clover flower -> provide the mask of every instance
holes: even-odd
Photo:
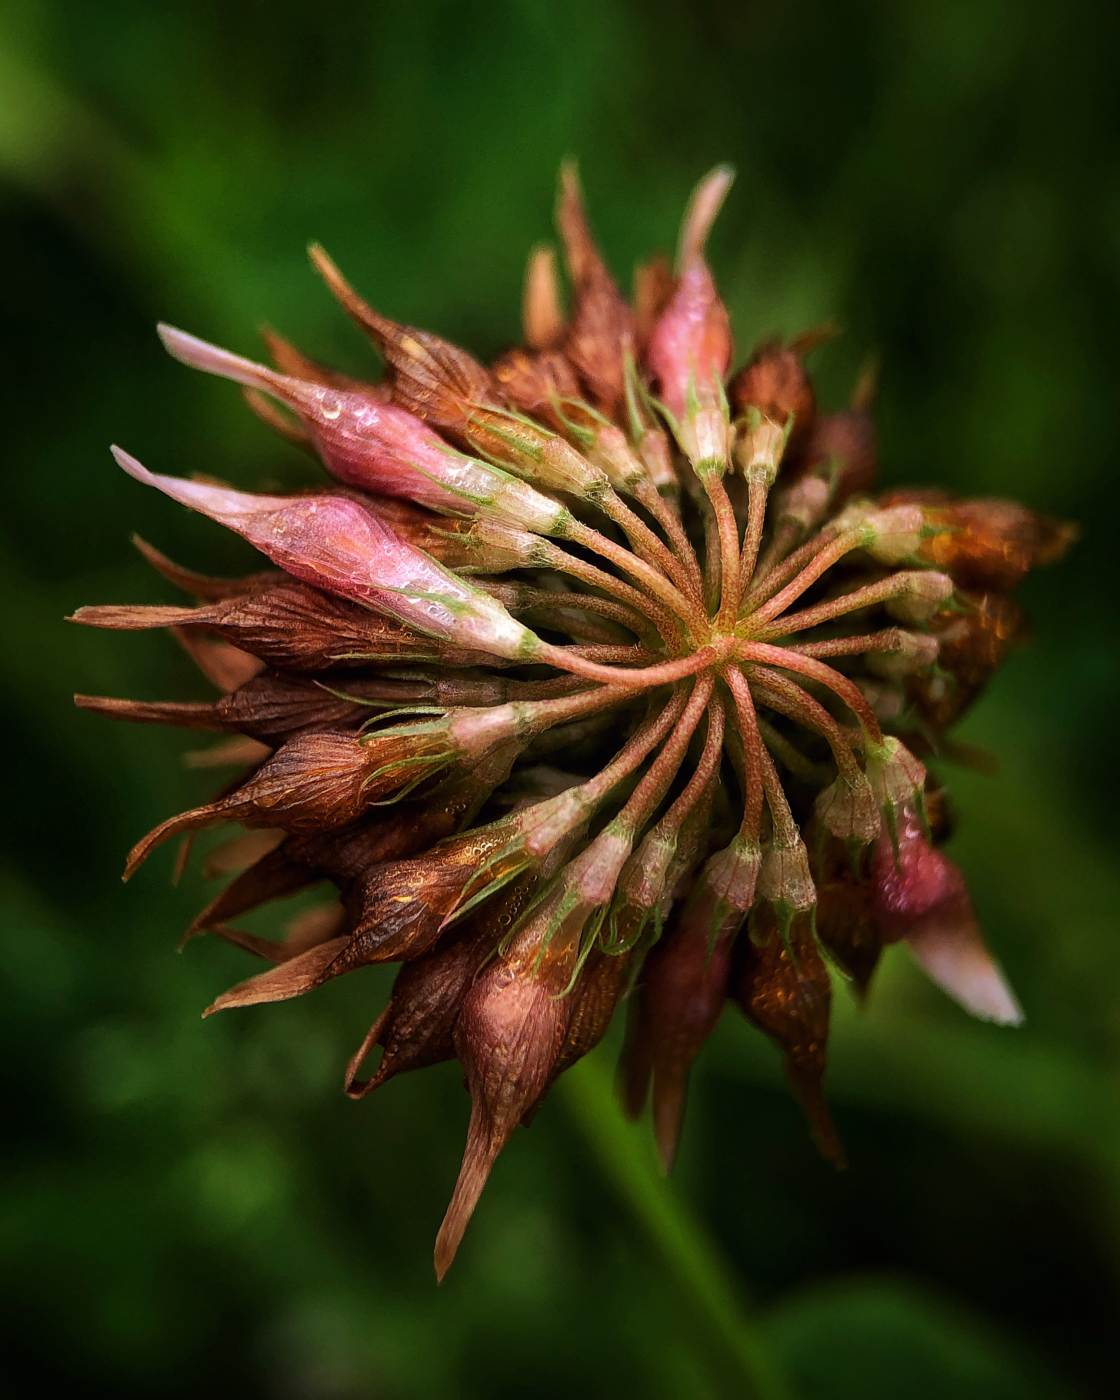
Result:
[[[844,411],[821,414],[805,360],[831,330],[763,343],[735,374],[730,322],[704,255],[707,235],[731,181],[722,167],[699,184],[685,217],[675,271],[659,260],[639,268],[633,306],[623,298],[591,238],[574,170],[563,170],[557,220],[572,291],[566,311],[552,251],[531,255],[524,295],[524,342],[489,367],[435,335],[394,322],[364,301],[317,246],[314,266],[384,358],[384,379],[366,384],[321,367],[271,331],[267,367],[163,325],[159,335],[175,359],[238,384],[260,417],[320,458],[326,477],[305,493],[266,496],[153,473],[120,448],[113,455],[127,474],[241,535],[273,566],[237,580],[198,575],[139,543],[152,567],[193,600],[189,605],[82,607],[74,620],[111,629],[173,629],[221,693],[204,704],[77,696],[79,705],[118,718],[229,733],[219,754],[248,764],[244,778],[147,834],[129,855],[125,878],[167,837],[224,822],[255,828],[208,859],[233,877],[187,930],[227,938],[267,966],[216,999],[206,1013],[295,997],[365,965],[401,963],[392,994],[347,1068],[346,1093],[359,1099],[401,1073],[457,1057],[472,1104],[462,1169],[436,1245],[437,1275],[448,1269],[496,1157],[562,1072],[596,1045],[624,1002],[629,1014],[619,1080],[624,1108],[637,1116],[650,1099],[657,1145],[667,1168],[677,1148],[689,1071],[729,999],[778,1049],[821,1151],[839,1164],[844,1153],[822,1096],[833,968],[864,993],[884,946],[903,939],[925,972],[972,1013],[1015,1024],[1021,1011],[981,936],[961,873],[938,847],[947,830],[944,795],[925,763],[954,751],[945,734],[995,670],[1022,628],[1010,591],[1029,569],[1062,554],[1072,530],[1007,500],[957,500],[929,490],[873,495],[877,454],[868,381]],[[272,940],[238,930],[233,921],[268,902],[327,880],[340,896]]]

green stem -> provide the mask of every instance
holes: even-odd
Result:
[[[675,1274],[679,1287],[720,1342],[738,1377],[737,1395],[750,1400],[790,1400],[791,1391],[778,1374],[756,1322],[744,1313],[745,1303],[709,1239],[660,1174],[638,1126],[625,1122],[615,1101],[610,1077],[600,1056],[587,1056],[561,1079],[556,1088],[615,1187]]]

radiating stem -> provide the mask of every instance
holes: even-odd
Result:
[[[914,576],[912,571],[902,571],[865,585],[796,613],[779,616],[758,635],[769,639],[788,635],[811,628],[836,619],[858,610],[885,602],[906,592],[911,584]]]
[[[770,567],[765,560],[756,568],[754,583],[743,602],[742,611],[747,614],[770,597],[802,568],[822,549],[836,537],[836,530],[828,526],[787,557]]]
[[[636,832],[645,824],[663,799],[678,770],[701,718],[708,707],[714,687],[714,677],[707,672],[698,679],[670,739],[644,775],[619,814],[619,820]]]
[[[776,841],[782,846],[791,846],[799,839],[799,831],[775,765],[766,747],[761,745],[762,781]]]
[[[824,737],[831,750],[838,769],[844,777],[853,778],[859,774],[859,766],[850,740],[833,717],[822,705],[795,683],[771,670],[759,670],[752,678],[752,685],[756,693],[771,708]]]
[[[845,554],[858,547],[862,536],[859,531],[851,530],[838,536],[819,550],[785,587],[754,610],[749,619],[752,630],[777,617]]]
[[[743,836],[758,839],[760,834],[763,796],[764,750],[753,699],[747,679],[737,667],[729,667],[721,674],[731,693],[736,714],[738,731],[743,744],[744,760],[743,782],[744,788],[744,810],[741,832]]]
[[[519,589],[507,606],[514,610],[528,611],[541,608],[556,609],[574,609],[595,614],[615,622],[638,635],[650,632],[650,619],[627,604],[594,594],[571,591],[556,592],[546,589]]]
[[[699,474],[714,516],[719,539],[720,555],[720,596],[717,626],[723,630],[729,630],[737,614],[740,594],[740,559],[738,527],[734,511],[719,470],[710,467]]]
[[[903,629],[895,627],[877,632],[825,640],[799,643],[795,650],[801,655],[808,657],[835,657],[859,655],[872,652],[888,652],[900,650],[903,644],[903,638],[907,635]]]
[[[591,563],[569,553],[553,543],[541,541],[542,564],[592,587],[598,589],[645,616],[663,631],[666,639],[684,636],[678,617],[661,604],[624,581]]]
[[[698,608],[688,602],[671,582],[650,565],[629,550],[609,539],[596,530],[580,521],[574,521],[567,536],[575,543],[607,559],[618,568],[643,585],[689,628],[694,628],[703,621]]]
[[[567,650],[546,644],[535,654],[533,659],[548,663],[577,675],[601,682],[609,686],[645,688],[673,683],[695,674],[718,662],[723,654],[717,647],[706,646],[689,655],[646,667],[635,668],[609,667],[572,654],[575,649]]]
[[[752,661],[797,673],[817,682],[838,695],[856,716],[869,737],[877,744],[883,741],[878,721],[864,695],[852,681],[834,669],[794,649],[757,642],[740,644],[735,655],[744,662]]]
[[[684,566],[690,583],[689,595],[699,603],[702,599],[703,581],[696,553],[678,513],[662,496],[650,480],[642,480],[635,489],[635,496],[662,528],[677,556]]]
[[[754,575],[764,526],[769,492],[769,483],[765,477],[754,475],[748,480],[748,501],[747,520],[740,562],[739,585],[740,597],[747,594]]]
[[[683,692],[677,692],[654,717],[644,721],[601,771],[583,784],[580,790],[589,805],[593,806],[603,800],[609,792],[638,767],[676,724],[687,702]]]
[[[699,598],[694,593],[692,582],[684,565],[645,523],[613,490],[600,500],[599,505],[607,516],[623,530],[635,551],[653,567],[659,567],[685,596],[699,604]]]
[[[682,790],[658,825],[658,830],[663,834],[678,831],[718,772],[721,759],[725,726],[725,707],[721,698],[716,694],[711,700],[708,711],[708,724],[704,747],[695,770]]]

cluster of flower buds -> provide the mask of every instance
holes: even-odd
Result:
[[[140,543],[145,559],[186,597],[174,605],[85,607],[74,620],[110,629],[170,628],[219,693],[201,703],[78,697],[78,704],[114,717],[222,733],[214,758],[249,767],[208,802],[159,824],[129,854],[127,876],[166,838],[228,821],[251,829],[206,857],[206,872],[233,876],[187,930],[227,938],[266,966],[212,1002],[209,1012],[291,998],[368,964],[400,963],[396,984],[346,1071],[346,1093],[359,1099],[403,1072],[458,1058],[471,1102],[465,1155],[435,1253],[439,1276],[449,1267],[497,1155],[561,1073],[600,1042],[618,1009],[628,1011],[620,1080],[624,1109],[637,1116],[650,1099],[657,1146],[667,1167],[677,1148],[690,1069],[729,1001],[775,1045],[822,1153],[844,1156],[822,1094],[833,971],[865,993],[884,946],[903,940],[929,977],[975,1015],[1014,1024],[1020,1009],[983,940],[960,872],[939,847],[946,834],[944,794],[925,767],[953,750],[945,735],[1020,634],[1020,615],[1008,593],[1031,567],[1060,557],[1072,531],[1015,503],[910,491],[877,496],[871,376],[863,377],[847,410],[821,414],[805,359],[832,331],[764,342],[734,374],[731,326],[705,257],[708,233],[731,181],[722,167],[699,184],[684,220],[676,269],[659,259],[639,269],[633,307],[623,298],[593,241],[574,169],[562,171],[557,223],[571,292],[565,299],[552,250],[533,252],[524,289],[524,342],[489,367],[435,335],[394,322],[364,301],[320,248],[311,257],[330,289],[384,358],[385,377],[370,385],[324,368],[269,331],[269,367],[164,326],[159,334],[177,360],[239,384],[263,421],[316,451],[326,475],[300,494],[259,496],[206,480],[156,475],[119,448],[114,457],[128,475],[238,533],[271,564],[239,579],[209,578]],[[268,938],[235,926],[245,914],[324,881],[338,894]]]

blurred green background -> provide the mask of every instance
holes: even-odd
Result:
[[[1115,462],[1115,299],[1120,233],[1115,7],[942,0],[932,6],[663,3],[337,4],[7,0],[0,23],[0,132],[7,465],[2,549],[8,834],[2,884],[6,1117],[14,1126],[0,1192],[6,1372],[120,1396],[368,1397],[667,1396],[1049,1397],[1114,1393],[1120,1179],[1115,831],[1115,547],[1103,526],[1120,504]],[[295,1003],[199,1023],[198,1009],[246,971],[243,954],[215,942],[173,947],[208,890],[196,872],[171,889],[166,852],[123,889],[116,878],[126,847],[161,816],[204,799],[214,779],[179,765],[188,740],[73,713],[71,690],[162,698],[206,694],[167,638],[80,632],[60,620],[81,602],[173,600],[127,545],[130,529],[202,567],[237,569],[247,557],[218,531],[123,478],[106,453],[116,439],[159,471],[208,471],[247,486],[300,478],[306,467],[245,412],[235,392],[171,364],[151,330],[162,317],[253,354],[265,319],[312,352],[361,370],[369,355],[305,264],[304,244],[317,237],[379,307],[492,354],[515,339],[523,255],[548,232],[555,169],[567,153],[580,157],[597,233],[620,275],[646,250],[670,247],[691,182],[718,159],[740,172],[711,250],[745,353],[758,337],[838,317],[849,333],[818,359],[824,391],[839,403],[869,348],[881,353],[884,476],[1015,497],[1084,523],[1077,552],[1025,589],[1035,631],[960,731],[999,754],[999,777],[951,774],[962,823],[954,840],[990,937],[1029,1013],[1018,1033],[971,1023],[894,954],[862,1015],[839,992],[830,1086],[853,1166],[838,1176],[815,1159],[768,1047],[729,1013],[695,1076],[683,1152],[671,1184],[657,1178],[645,1136],[621,1127],[610,1103],[610,1047],[567,1079],[502,1160],[447,1285],[433,1287],[429,1249],[457,1168],[467,1104],[452,1066],[402,1080],[359,1107],[340,1095],[341,1067],[380,1005],[387,979],[373,970]]]

